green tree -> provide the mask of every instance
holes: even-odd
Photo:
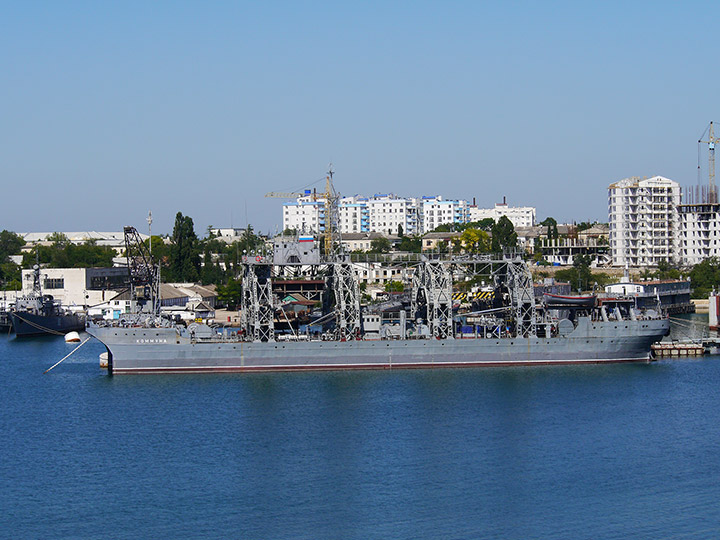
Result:
[[[182,212],[178,212],[176,218],[171,241],[169,260],[169,276],[167,276],[168,281],[194,282],[198,281],[200,274],[200,260],[198,243],[198,239],[194,231],[194,226],[192,218],[188,216],[183,216]]]
[[[580,291],[585,290],[590,290],[598,279],[594,279],[590,270],[590,265],[592,260],[589,255],[576,255],[573,259],[573,267],[571,268],[560,270],[555,273],[555,278],[560,281],[566,281],[570,283],[572,289]]]
[[[404,286],[403,282],[399,281],[391,281],[387,283],[386,282],[384,289],[387,292],[403,292],[404,290]]]
[[[558,232],[557,226],[557,222],[553,217],[548,217],[539,224],[546,227],[547,227],[546,237],[550,240],[556,239],[559,237]]]
[[[18,290],[12,285],[14,282],[21,283],[21,267],[12,262],[8,262],[4,263],[0,263],[0,284],[4,290]]]
[[[8,290],[12,282],[20,281],[21,277],[21,270],[19,266],[10,260],[10,255],[17,255],[21,252],[21,248],[25,243],[21,237],[10,231],[4,230],[0,234],[0,282],[5,289]]]
[[[681,275],[680,269],[678,268],[669,261],[662,260],[658,262],[657,270],[654,277],[658,279],[664,280],[669,279],[679,279]]]
[[[404,236],[401,237],[397,250],[402,251],[416,253],[420,253],[422,249],[422,238],[418,236],[408,237]]]
[[[13,232],[4,230],[0,232],[0,263],[6,262],[9,256],[19,254],[22,247],[26,244],[23,238]]]
[[[35,246],[32,251],[24,254],[22,264],[24,268],[31,268],[38,261],[45,266],[53,268],[77,268],[100,267],[112,267],[115,251],[107,246],[98,246],[95,240],[91,240],[79,245],[60,239],[56,239],[51,246]]]
[[[216,254],[210,251],[210,246],[206,243],[203,255],[203,261],[201,273],[201,282],[203,285],[216,284],[220,284],[225,278],[225,273],[222,269],[218,261],[214,260]]]
[[[493,252],[499,252],[506,248],[512,248],[517,246],[517,234],[511,221],[506,216],[502,216],[492,227],[492,242],[491,246]]]
[[[589,290],[591,287],[592,276],[590,266],[592,259],[590,255],[576,255],[573,259],[573,266],[577,273],[577,289],[582,290]]]
[[[58,232],[54,232],[47,237],[47,241],[49,241],[55,244],[66,245],[70,243],[69,238],[65,234]]]
[[[543,254],[541,250],[536,246],[534,251],[532,257],[533,262],[541,266],[546,266],[550,264],[545,260],[545,259]]]
[[[495,224],[495,220],[492,218],[485,218],[476,222],[472,222],[468,224],[469,226],[480,229],[487,232],[491,232],[493,227]]]
[[[447,241],[443,240],[440,240],[437,244],[434,250],[439,253],[449,253],[451,243]]]
[[[694,266],[690,272],[690,277],[692,289],[692,298],[707,298],[713,289],[717,289],[720,284],[720,260],[716,257],[711,257]]]
[[[218,301],[229,309],[237,309],[242,300],[242,282],[238,279],[230,279],[226,284],[217,287]]]
[[[148,251],[152,250],[152,256],[155,261],[165,265],[169,264],[170,251],[170,247],[161,236],[154,235],[150,238],[146,239],[143,243]]]
[[[371,253],[387,253],[392,249],[392,245],[389,239],[385,237],[374,238],[371,242],[371,247],[369,251]]]
[[[459,237],[460,244],[466,252],[475,254],[478,253],[486,253],[490,251],[491,247],[491,242],[490,235],[483,230],[474,228],[466,228]]]

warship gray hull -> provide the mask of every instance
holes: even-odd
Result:
[[[9,315],[16,337],[23,337],[53,335],[61,335],[73,331],[81,331],[85,329],[85,321],[83,317],[72,314],[62,314],[46,315],[27,312],[10,312]]]
[[[567,335],[547,338],[533,337],[486,338],[324,341],[316,340],[252,342],[229,339],[216,336],[206,340],[195,339],[174,328],[87,327],[87,331],[106,346],[108,353],[108,366],[110,374],[151,373],[206,373],[274,371],[472,367],[635,362],[651,361],[651,346],[669,332],[669,319],[613,321],[595,321],[582,316],[573,331]]]

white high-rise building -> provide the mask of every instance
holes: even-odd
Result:
[[[376,194],[367,201],[369,215],[369,231],[395,235],[402,234],[408,236],[422,233],[420,217],[421,213],[420,205],[417,199],[399,197],[393,194]]]
[[[283,229],[293,229],[299,232],[305,233],[316,234],[324,232],[325,218],[325,202],[324,198],[317,198],[312,195],[298,198],[295,202],[283,203]]]
[[[469,222],[479,221],[486,218],[492,218],[497,222],[502,216],[506,216],[510,220],[514,227],[531,227],[536,225],[536,207],[509,207],[504,200],[503,203],[496,203],[494,207],[489,209],[483,209],[472,206],[469,209]]]
[[[361,233],[370,231],[370,225],[368,205],[368,199],[357,195],[350,197],[343,197],[340,202],[339,207],[339,224],[341,234],[346,233]]]
[[[613,266],[623,266],[628,265],[632,267],[655,266],[662,261],[680,261],[680,222],[678,208],[681,202],[681,191],[678,182],[659,176],[641,179],[637,177],[627,178],[611,184],[608,189],[608,204],[610,233],[610,253]]]
[[[680,257],[684,265],[695,265],[710,257],[720,257],[720,204],[716,202],[704,202],[695,204],[681,204],[678,208],[681,226],[680,249]]]
[[[350,197],[343,197],[340,201],[338,209],[339,228],[341,233],[354,233],[375,232],[396,235],[400,233],[410,236],[423,233],[422,211],[423,205],[420,199],[399,197],[392,194],[377,194],[370,198],[357,195]],[[325,232],[325,199],[312,195],[283,204],[283,229],[292,229],[302,232],[317,234]]]
[[[445,200],[440,196],[423,197],[422,202],[423,232],[431,232],[440,225],[458,223],[456,224],[468,223],[469,211],[469,206],[466,200]]]

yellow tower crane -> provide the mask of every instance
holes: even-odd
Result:
[[[318,193],[314,190],[311,192],[308,188],[302,192],[270,192],[265,194],[265,197],[282,198],[287,198],[312,197],[313,203],[320,199],[324,199],[325,223],[324,240],[323,244],[325,255],[329,257],[336,255],[335,250],[340,249],[339,208],[340,195],[335,189],[332,180],[334,173],[331,163],[325,178],[326,183],[325,192]]]
[[[326,220],[324,242],[325,253],[328,257],[334,254],[334,249],[340,249],[340,232],[339,205],[340,195],[335,190],[332,180],[334,172],[330,163],[326,178],[326,190],[324,194],[325,202],[325,216]]]

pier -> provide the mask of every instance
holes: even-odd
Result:
[[[705,337],[697,339],[686,339],[655,343],[651,347],[653,353],[658,357],[677,357],[700,356],[707,354],[716,354],[720,349],[720,338],[714,337]]]

